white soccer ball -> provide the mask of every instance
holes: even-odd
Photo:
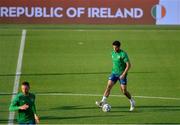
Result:
[[[111,106],[108,104],[104,104],[102,107],[102,111],[105,112],[110,112],[111,110]]]

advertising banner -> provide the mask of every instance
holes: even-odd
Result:
[[[142,25],[140,24],[152,25],[171,24],[180,25],[180,0],[0,0],[0,23],[9,24],[131,24],[131,25],[135,24]]]
[[[33,24],[155,24],[156,20],[152,17],[151,13],[151,9],[154,5],[158,4],[159,0],[130,0],[132,1],[126,0],[71,0],[16,0],[0,0],[0,23],[10,23]]]

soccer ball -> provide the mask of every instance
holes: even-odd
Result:
[[[108,104],[104,104],[102,107],[102,111],[105,112],[110,112],[111,108],[112,107]]]

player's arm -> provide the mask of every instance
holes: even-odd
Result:
[[[32,109],[34,113],[34,116],[36,123],[40,123],[38,122],[40,121],[38,116],[36,112],[36,109],[35,104],[33,104]]]
[[[39,116],[38,118],[37,114],[34,114],[35,119],[36,123],[39,123],[40,121]]]
[[[21,106],[18,105],[19,99],[19,98],[20,97],[16,96],[11,103],[9,109],[9,111],[15,111],[21,109],[21,110],[25,110],[30,107],[28,106],[30,105],[25,104]]]
[[[122,74],[120,75],[120,79],[124,79],[125,76],[128,72],[131,66],[131,64],[129,60],[127,63],[126,61],[126,67]]]
[[[19,108],[18,104],[19,98],[16,96],[11,103],[9,109],[9,111],[14,111],[19,110]]]
[[[32,106],[32,109],[34,113],[34,116],[36,123],[39,123],[40,121],[38,116],[36,110],[35,102],[34,102]],[[35,96],[34,95],[34,99],[35,101]]]

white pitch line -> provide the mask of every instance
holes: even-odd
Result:
[[[21,72],[22,63],[24,50],[25,45],[26,31],[24,28],[22,31],[21,41],[19,50],[19,54],[17,63],[16,74],[14,81],[13,94],[11,100],[12,101],[15,96],[15,95],[18,91],[20,78]],[[14,118],[15,114],[15,112],[9,112],[8,125],[12,125],[13,123]]]
[[[36,95],[45,96],[83,96],[96,97],[100,97],[103,95],[97,94],[80,94],[66,93],[40,93],[42,94],[38,94]],[[145,96],[134,96],[132,97],[139,98],[151,99],[155,99],[170,100],[180,100],[180,98],[166,97],[159,97]],[[126,97],[123,95],[111,95],[109,96],[116,97]]]
[[[168,97],[159,97],[145,96],[134,96],[132,97],[141,98],[152,99],[156,99],[169,100],[180,100],[180,98]]]

